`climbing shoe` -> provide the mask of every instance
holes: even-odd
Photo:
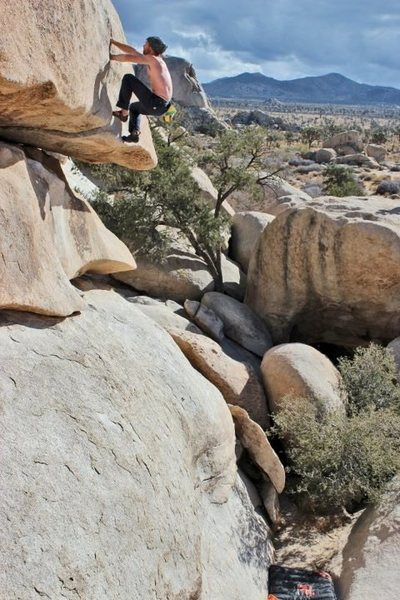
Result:
[[[122,136],[122,139],[124,143],[138,143],[139,141],[139,132],[134,132],[136,131],[132,132],[127,136]]]
[[[123,122],[126,122],[128,119],[128,115],[123,114],[122,110],[116,110],[112,112],[112,115],[117,118]]]

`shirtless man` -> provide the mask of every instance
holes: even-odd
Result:
[[[121,137],[125,143],[135,143],[139,141],[140,129],[140,114],[160,116],[164,114],[168,109],[171,103],[172,93],[172,80],[166,64],[162,56],[167,47],[159,37],[148,37],[143,47],[143,53],[138,52],[135,48],[111,39],[110,44],[115,46],[123,52],[123,54],[110,54],[110,60],[140,64],[146,64],[151,88],[146,87],[134,74],[125,74],[122,80],[119,97],[117,105],[121,110],[115,110],[112,114],[123,122],[127,121],[130,112],[129,131],[131,135]],[[138,102],[130,103],[132,92],[137,96]]]

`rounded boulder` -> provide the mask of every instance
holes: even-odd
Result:
[[[261,372],[271,412],[278,412],[283,399],[289,396],[294,398],[299,397],[306,397],[312,400],[318,407],[322,413],[344,409],[344,395],[340,373],[326,356],[311,346],[299,343],[290,343],[277,346],[268,351],[264,357],[261,366]]]

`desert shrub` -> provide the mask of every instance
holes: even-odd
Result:
[[[285,131],[284,135],[286,143],[289,145],[295,141],[296,137],[294,133],[295,132],[288,130],[290,131]]]
[[[364,409],[377,408],[392,408],[400,414],[400,387],[397,381],[396,372],[396,365],[392,353],[388,350],[375,344],[371,344],[367,347],[360,347],[356,349],[353,357],[344,357],[339,360],[338,367],[343,379],[343,383],[348,396],[348,415],[356,414]]]
[[[350,511],[368,502],[375,501],[386,482],[400,471],[400,387],[396,378],[396,368],[392,353],[372,343],[369,347],[356,349],[353,357],[339,359],[338,365],[348,397],[347,412],[341,411],[322,414],[310,399],[286,397],[278,414],[274,415],[273,433],[283,440],[289,464],[289,490],[296,495],[306,499],[309,506],[319,512],[334,512],[344,508]]]
[[[285,440],[286,451],[289,462],[289,491],[306,500],[308,507],[317,512],[338,512],[344,508],[351,511],[367,502],[375,501],[385,483],[400,470],[400,415],[391,408],[375,409],[366,409],[350,417],[338,412],[322,415],[309,399],[287,397],[280,412],[275,417],[274,432]]]
[[[388,133],[385,129],[379,128],[378,128],[371,133],[370,139],[371,143],[378,144],[383,144],[387,141],[388,137]]]
[[[354,195],[359,195],[363,193],[362,187],[357,181],[350,168],[341,165],[331,164],[325,168],[323,178],[324,192],[333,196],[342,197]]]

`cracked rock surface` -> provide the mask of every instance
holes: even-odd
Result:
[[[257,600],[267,595],[267,568],[272,557],[267,526],[254,512],[246,491],[236,475],[234,429],[230,413],[220,393],[192,368],[169,336],[127,301],[113,291],[93,290],[85,293],[87,308],[79,315],[63,320],[3,310],[0,317],[0,431],[2,464],[1,475],[0,559],[3,566],[0,581],[1,593],[9,600],[31,600],[35,598],[98,600],[125,599],[161,600],[242,598]]]

